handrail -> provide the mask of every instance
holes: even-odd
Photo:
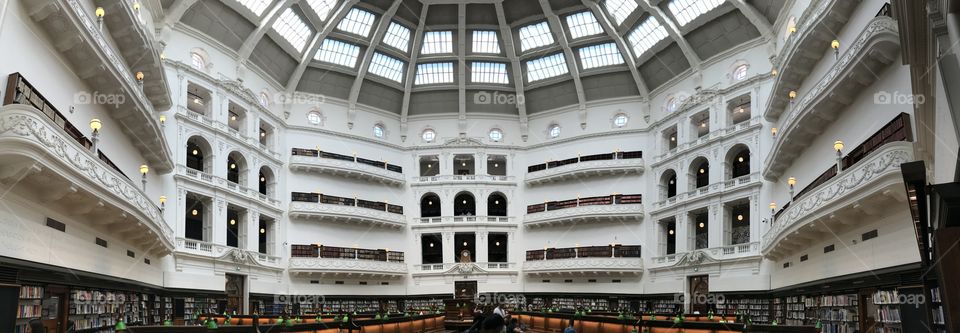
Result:
[[[304,156],[349,161],[367,165],[379,168],[398,173],[402,173],[402,167],[397,165],[389,164],[385,162],[378,161],[351,156],[333,153],[315,149],[297,148],[291,148],[291,156]]]
[[[177,167],[178,173],[188,177],[212,184],[219,187],[225,187],[234,192],[274,205],[279,205],[280,201],[272,197],[262,193],[257,189],[246,187],[222,177],[216,176],[212,174],[186,166],[182,164],[178,164]]]
[[[392,205],[388,203],[364,200],[355,198],[348,198],[321,194],[319,193],[291,192],[291,201],[296,202],[307,202],[348,206],[352,206],[374,210],[383,211],[396,214],[403,214],[403,206],[396,205]]]
[[[531,173],[567,165],[590,161],[605,160],[628,159],[633,159],[642,158],[642,151],[626,151],[628,152],[614,151],[616,152],[580,156],[557,161],[547,161],[546,163],[528,166],[528,173]]]
[[[390,251],[386,249],[370,249],[347,247],[336,247],[317,244],[293,244],[291,247],[291,257],[300,258],[314,258],[347,259],[392,262],[404,262],[404,252],[396,251]]]
[[[435,216],[433,217],[422,217],[416,218],[418,222],[422,224],[445,223],[449,222],[456,223],[488,222],[499,223],[509,223],[512,217],[505,216]]]
[[[605,246],[586,246],[562,248],[549,248],[541,250],[530,250],[526,251],[526,261],[563,259],[586,258],[640,258],[642,253],[641,249],[641,245],[627,245],[613,244]]]
[[[527,205],[527,214],[571,208],[583,206],[600,205],[638,204],[642,203],[642,194],[614,194],[607,196],[602,196],[572,199],[560,201],[550,201],[540,204]]]

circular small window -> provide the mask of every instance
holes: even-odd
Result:
[[[549,128],[548,133],[550,138],[556,138],[560,136],[561,131],[561,127],[558,125],[553,125]]]
[[[673,112],[677,110],[679,106],[679,102],[678,98],[674,97],[671,97],[667,102],[667,111],[669,112]]]
[[[627,124],[629,119],[626,114],[621,113],[616,115],[613,121],[613,122],[616,127],[623,127]]]
[[[737,66],[733,73],[733,76],[734,80],[740,81],[745,79],[747,75],[747,72],[748,66],[745,64],[744,64]]]
[[[503,134],[501,130],[499,129],[491,129],[489,133],[489,137],[491,141],[497,142],[501,141],[503,138]]]
[[[309,123],[315,125],[320,125],[322,121],[322,117],[320,113],[316,111],[312,111],[308,113],[307,118]]]
[[[383,138],[385,135],[385,130],[383,126],[379,124],[378,124],[373,127],[373,133],[375,137],[379,138]]]
[[[267,93],[266,92],[262,92],[259,97],[259,104],[264,107],[267,107],[269,103],[269,98]]]
[[[436,132],[431,129],[427,129],[422,132],[422,139],[427,142],[432,142],[436,137]]]

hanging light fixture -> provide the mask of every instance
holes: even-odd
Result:
[[[199,213],[197,209],[193,209],[191,212],[192,216],[197,216]]]
[[[797,96],[797,92],[793,90],[792,90],[788,93],[788,97],[790,101],[790,103],[793,103]]]
[[[161,125],[161,126],[165,125],[166,117],[165,115],[160,115],[159,117],[159,121]]]
[[[265,228],[260,228],[260,232],[261,234],[265,234],[266,231]]]
[[[778,70],[776,69],[772,69],[771,71],[771,75],[775,77],[776,76],[778,75]]]
[[[701,222],[699,224],[699,228],[703,228],[705,227],[705,223]]]
[[[835,55],[835,58],[838,59],[839,55],[839,51],[840,43],[838,40],[835,39],[831,41],[831,47],[834,51]]]
[[[741,221],[745,218],[744,217],[742,214],[738,214],[737,216],[737,220],[740,221]]]
[[[778,132],[778,129],[776,127],[772,127],[770,131],[771,131],[771,135],[774,137],[776,137]]]
[[[234,225],[236,224],[236,220],[234,219],[232,219],[229,221],[230,225]]]
[[[671,229],[668,231],[669,235],[674,235],[674,231],[675,230]]]
[[[105,15],[105,11],[103,7],[96,7],[95,11],[95,15],[97,18],[98,28],[102,33],[103,18]]]

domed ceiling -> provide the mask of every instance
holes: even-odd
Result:
[[[564,106],[584,106],[586,102],[617,97],[645,96],[678,75],[698,71],[703,62],[758,38],[771,38],[771,27],[787,0],[325,0],[159,0],[165,24],[182,24],[235,51],[239,60],[258,67],[289,92],[300,91],[348,100],[351,106],[365,105],[406,116],[457,113],[487,113],[525,116]],[[485,102],[484,98],[495,98],[524,97],[520,106]]]

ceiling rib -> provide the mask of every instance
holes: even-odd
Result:
[[[674,21],[667,16],[659,7],[650,3],[650,0],[637,0],[637,2],[643,10],[647,11],[649,13],[663,25],[671,37],[678,45],[684,53],[691,68],[695,73],[699,73],[701,70],[701,60],[687,41],[683,36]],[[675,76],[681,73],[673,73]]]
[[[521,64],[517,55],[512,32],[508,23],[506,20],[504,11],[501,1],[494,4],[500,29],[500,34],[503,41],[506,55],[511,62],[511,71],[515,87],[515,91],[520,124],[521,136],[522,140],[526,143],[529,133],[528,118],[525,105],[525,93],[523,83],[523,77]]]
[[[606,33],[616,44],[619,50],[630,70],[631,75],[636,83],[639,94],[645,100],[649,100],[649,90],[640,76],[637,68],[636,57],[628,46],[610,22],[608,17],[596,2],[589,0],[581,0],[584,6],[588,7]]]
[[[355,119],[357,103],[363,81],[368,71],[370,63],[375,52],[376,48],[383,39],[387,30],[403,0],[394,0],[394,2],[388,10],[382,15],[374,34],[358,68],[358,72],[350,92],[348,114],[348,127],[352,128]]]
[[[772,27],[766,18],[753,6],[747,3],[743,0],[729,0],[755,27],[761,34],[763,40],[767,41],[771,41],[773,36]]]
[[[288,96],[293,93],[298,85],[307,67],[319,49],[322,42],[333,30],[336,26],[346,15],[349,11],[359,0],[350,0],[342,3],[335,12],[325,24],[320,32],[316,33],[309,45],[308,50],[304,52],[298,65],[294,72],[288,80],[285,91]]]
[[[192,7],[198,0],[177,0],[174,4],[169,7],[169,9],[165,15],[163,26],[165,28],[171,28],[179,22],[188,9]]]
[[[256,46],[269,29],[270,30],[283,11],[290,7],[299,0],[285,0],[276,4],[268,10],[266,14],[261,19],[257,27],[254,31],[243,43],[238,53],[238,63],[245,64],[251,54]]]
[[[401,112],[401,140],[405,142],[407,134],[407,122],[410,104],[411,92],[415,75],[416,64],[422,47],[426,16],[430,5],[424,2],[421,10],[420,19],[414,37],[414,41],[410,53],[410,57],[405,75],[404,86],[405,86]]]
[[[467,128],[466,113],[466,63],[465,59],[466,37],[466,4],[462,3],[458,5],[458,94],[458,127],[461,138],[466,135]]]
[[[551,29],[562,49],[566,57],[566,62],[569,72],[573,79],[577,93],[581,128],[586,128],[586,113],[585,96],[575,55],[570,47],[563,29],[559,18],[552,10],[548,0],[539,0],[542,9],[547,19]]]

